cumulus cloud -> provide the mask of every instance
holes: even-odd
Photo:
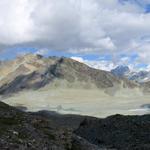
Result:
[[[7,0],[1,0],[0,3],[0,44],[3,45],[8,45],[19,44],[23,42],[28,42],[33,40],[33,35],[32,37],[31,32],[33,25],[32,26],[32,21],[30,18],[30,14],[32,9],[28,3],[28,0],[20,0],[22,1],[15,0],[11,1]]]
[[[116,55],[119,53],[130,53],[135,51],[141,56],[141,60],[147,60],[148,63],[149,61],[147,56],[150,56],[149,42],[147,42],[145,47],[143,40],[145,41],[150,38],[150,14],[145,12],[145,6],[150,2],[147,0],[142,1],[134,0],[111,0],[107,1],[101,0],[63,0],[59,1],[55,0],[12,0],[14,1],[6,0],[0,0],[0,50],[10,46],[20,46],[24,45],[41,49],[62,50],[60,51],[75,53],[94,53],[98,54],[103,53],[110,53]],[[144,56],[143,53],[149,54]]]

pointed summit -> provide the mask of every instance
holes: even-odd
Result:
[[[127,66],[122,65],[115,68],[116,69],[111,70],[111,73],[115,75],[115,76],[122,77],[129,73],[130,71],[129,67]]]

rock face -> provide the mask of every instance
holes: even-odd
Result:
[[[17,58],[14,60],[6,62],[3,62],[0,66],[0,94],[7,94],[16,92],[21,91],[25,89],[38,89],[43,87],[47,85],[52,85],[56,87],[60,87],[62,85],[64,89],[64,83],[66,83],[66,86],[70,88],[75,86],[78,82],[78,86],[82,88],[93,88],[91,87],[102,89],[113,87],[116,86],[127,87],[131,88],[139,86],[138,85],[132,82],[123,80],[116,77],[109,72],[100,70],[98,70],[91,68],[84,64],[71,59],[62,57],[63,58],[53,57],[45,58],[39,55],[37,55],[27,54],[27,55]]]
[[[66,115],[60,115],[53,112],[42,111],[35,113],[31,113],[23,112],[13,107],[11,107],[1,102],[0,103],[0,149],[5,150],[42,150],[150,150],[150,115],[140,116],[125,116],[117,115],[109,117],[105,119],[100,119],[89,117],[84,116]]]

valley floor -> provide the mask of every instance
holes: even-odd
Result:
[[[114,96],[111,96],[107,94],[103,91],[94,89],[92,90],[74,89],[41,89],[41,90],[21,92],[10,97],[5,98],[1,98],[1,102],[2,101],[13,106],[22,106],[27,107],[28,111],[36,111],[43,110],[56,111],[63,114],[76,114],[93,116],[98,117],[104,117],[115,114],[134,115],[141,115],[145,114],[150,113],[150,109],[146,108],[142,108],[140,107],[144,104],[150,104],[150,95],[145,95],[141,93],[138,91],[126,90],[117,92]]]

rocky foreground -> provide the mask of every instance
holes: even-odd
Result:
[[[41,111],[42,112],[32,113],[23,112],[16,108],[12,107],[0,102],[0,149],[3,150],[66,150],[150,150],[150,115],[138,116],[125,116],[117,115],[109,117],[105,119],[99,119],[91,117],[84,116],[66,115],[60,115],[53,112]]]

